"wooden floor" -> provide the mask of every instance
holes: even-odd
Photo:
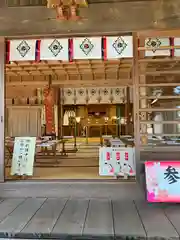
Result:
[[[51,180],[74,179],[97,179],[101,180],[106,179],[113,179],[113,177],[103,177],[99,176],[99,168],[97,167],[63,167],[60,166],[56,167],[50,167],[46,168],[42,167],[34,167],[34,173],[32,177],[29,177],[25,179],[42,180]],[[8,180],[13,179],[13,180],[17,179],[16,175],[15,177],[10,175],[10,168],[6,168],[6,179]]]
[[[86,239],[120,239],[128,237],[143,238],[161,238],[168,239],[175,238],[179,239],[180,235],[180,206],[168,206],[164,207],[159,205],[147,205],[143,200],[129,201],[125,201],[106,199],[98,199],[58,198],[13,198],[11,199],[2,199],[0,205],[0,237],[3,238],[7,237],[30,239],[56,238],[59,239],[77,239],[83,236]]]
[[[112,179],[115,177],[105,177],[99,176],[99,150],[100,138],[95,138],[89,139],[89,144],[85,144],[85,138],[77,139],[77,145],[78,151],[75,153],[68,153],[68,156],[64,157],[57,154],[56,160],[52,156],[48,159],[38,158],[36,163],[34,165],[34,169],[33,176],[27,179],[42,180],[49,180],[56,179],[54,180],[67,179]],[[17,179],[17,178],[11,175],[11,165],[6,166],[5,172],[5,176],[6,180]],[[73,149],[73,142],[69,141],[71,142],[65,145],[67,149]],[[56,162],[58,157],[58,163]]]
[[[91,239],[124,239],[128,237],[145,239],[149,238],[172,239],[180,239],[180,205],[147,204],[144,199],[143,195],[139,188],[136,184],[128,184],[109,183],[105,184],[99,183],[46,183],[16,183],[18,184],[10,183],[0,184],[1,196],[12,196],[7,198],[1,199],[0,204],[0,238],[4,238],[9,239],[13,238],[30,239],[54,239],[72,239],[77,240],[82,239],[86,240]],[[21,197],[24,195],[33,196],[29,198]]]

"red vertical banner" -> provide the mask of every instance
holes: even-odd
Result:
[[[36,61],[39,62],[40,62],[40,52],[41,40],[37,40],[36,43]]]
[[[69,39],[69,62],[72,62],[73,60],[73,39]]]
[[[105,36],[104,38],[103,36],[102,41],[103,45],[102,43],[103,49],[102,50],[103,54],[101,55],[103,55],[103,59],[106,60],[107,60],[107,40]]]
[[[46,127],[46,134],[50,134],[55,133],[54,120],[54,93],[53,89],[47,86],[48,87],[44,89],[44,99],[45,111]]]

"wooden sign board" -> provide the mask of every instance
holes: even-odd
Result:
[[[33,174],[33,169],[35,153],[36,143],[36,137],[16,137],[14,146],[12,162],[11,175],[16,175],[21,176],[25,175],[28,176],[32,176]]]

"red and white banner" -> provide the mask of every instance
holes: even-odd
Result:
[[[146,57],[161,56],[169,56],[171,55],[171,51],[168,49],[160,49],[158,48],[165,47],[169,47],[170,45],[170,38],[149,38],[145,40],[145,47],[147,47],[151,48],[151,50],[147,50],[145,51],[145,55]]]
[[[50,134],[55,133],[54,118],[54,93],[52,88],[50,88],[47,86],[48,87],[44,89],[44,98],[45,112],[46,128],[46,134]]]
[[[121,36],[117,37],[117,36],[115,37],[108,37],[104,38],[105,43],[104,46],[104,58],[111,59],[128,58],[133,57],[133,40],[132,36]]]
[[[68,61],[69,59],[69,39],[43,39],[41,40],[40,41],[40,60],[57,60]]]
[[[32,61],[49,60],[73,61],[73,59],[85,60],[92,59],[98,59],[100,60],[104,58],[104,60],[109,59],[113,59],[126,58],[133,57],[133,45],[132,36],[124,36],[116,37],[100,37],[70,38],[72,39],[66,38],[50,38],[38,40],[39,39],[27,40],[14,40],[8,41],[7,48],[7,62],[12,61]]]
[[[90,38],[73,38],[73,59],[102,59],[102,38],[100,37],[94,37]]]
[[[35,61],[36,57],[36,44],[37,40],[12,40],[10,41],[9,52],[9,61]]]

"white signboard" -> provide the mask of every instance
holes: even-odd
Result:
[[[12,162],[11,175],[17,175],[21,176],[23,175],[32,176],[33,174],[33,169],[35,153],[36,141],[36,137],[16,137],[15,140],[13,155]]]
[[[101,147],[99,150],[99,175],[102,176],[114,176],[114,171],[115,173],[114,166],[114,162],[112,156],[112,148],[110,147]]]
[[[99,175],[102,176],[125,176],[123,175],[131,176],[135,176],[135,154],[134,148],[116,147],[118,148],[110,147],[101,147],[99,151]]]
[[[134,148],[131,148],[121,147],[119,148],[112,148],[112,158],[114,159],[114,163],[115,175],[124,176],[124,175],[131,176],[135,176],[135,154]]]

